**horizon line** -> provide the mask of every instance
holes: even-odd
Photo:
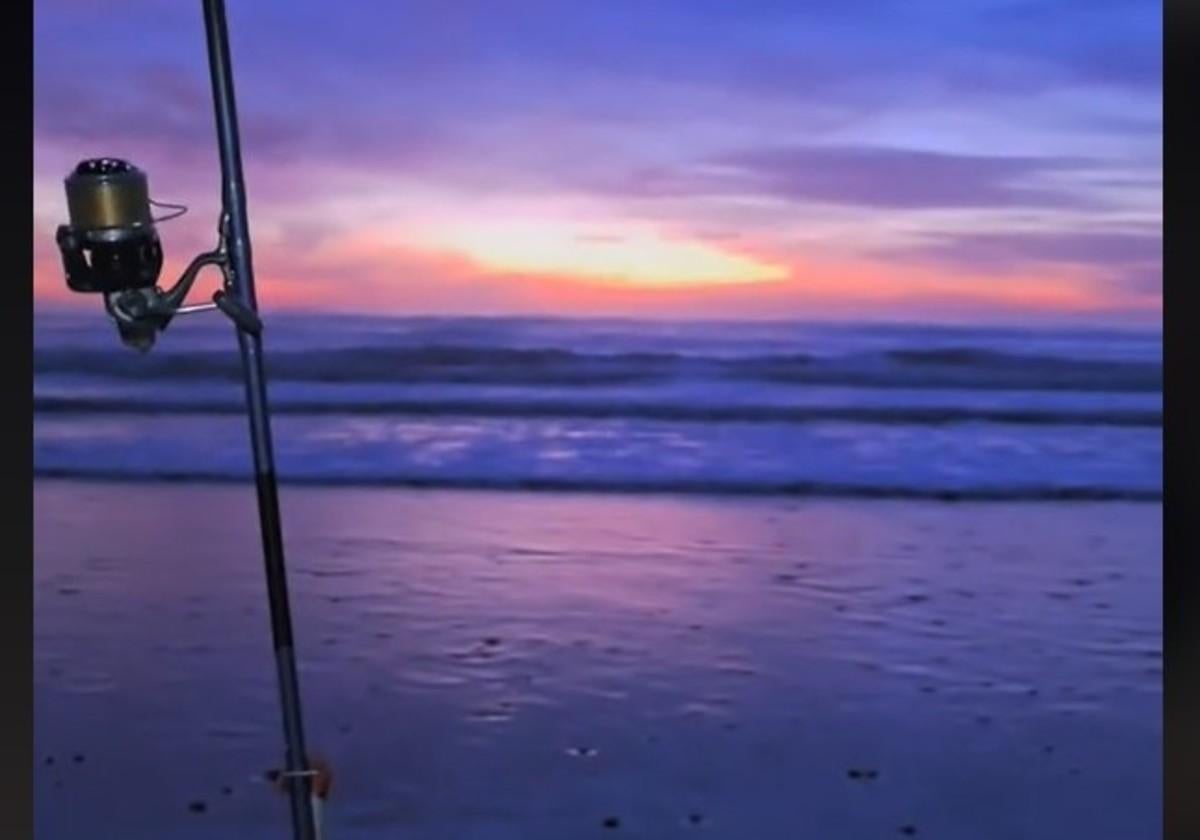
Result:
[[[1129,324],[1127,314],[1125,323],[1115,323],[1102,318],[1089,319],[1086,314],[1058,319],[1051,317],[1032,322],[1020,320],[952,318],[942,319],[879,315],[850,316],[781,317],[777,315],[722,317],[708,315],[622,314],[585,315],[573,313],[519,312],[491,313],[400,312],[386,313],[289,305],[271,307],[267,314],[281,318],[316,317],[388,321],[501,321],[618,322],[649,324],[690,324],[733,325],[742,324],[792,326],[876,326],[881,327],[986,329],[1031,332],[1067,330],[1162,336],[1162,323]],[[98,321],[107,317],[102,309],[92,307],[81,301],[59,299],[40,302],[34,299],[33,316],[60,315],[84,316],[93,311]],[[1113,320],[1122,316],[1114,314]]]

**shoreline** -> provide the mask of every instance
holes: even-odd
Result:
[[[951,489],[828,484],[812,482],[767,483],[763,482],[603,482],[548,479],[490,480],[474,478],[457,480],[445,478],[335,478],[276,475],[280,486],[338,489],[440,490],[459,492],[557,494],[577,496],[641,496],[726,499],[741,498],[937,502],[958,504],[981,503],[1129,503],[1162,504],[1164,492],[1085,487],[1033,488],[1016,487]],[[252,475],[168,472],[140,475],[103,471],[81,472],[34,468],[34,482],[70,482],[127,485],[156,485],[253,486]]]

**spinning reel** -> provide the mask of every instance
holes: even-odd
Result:
[[[228,212],[222,212],[217,247],[195,257],[172,287],[165,290],[157,285],[163,264],[163,250],[155,225],[182,215],[187,207],[157,203],[150,199],[147,174],[127,161],[111,158],[83,160],[65,180],[70,224],[59,226],[56,235],[69,290],[103,295],[105,309],[116,324],[123,344],[147,352],[176,315],[220,308],[241,329],[256,335],[262,329],[258,316],[228,293],[234,281],[227,246]],[[224,278],[223,288],[215,293],[212,304],[183,305],[201,269],[211,265],[219,268]],[[156,220],[151,213],[151,205],[175,209],[175,214]]]

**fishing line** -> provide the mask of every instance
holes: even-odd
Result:
[[[176,212],[170,215],[159,217],[152,219],[156,223],[163,222],[175,219],[180,217],[187,213],[189,208],[186,205],[161,202],[152,199],[148,199],[148,203],[153,207],[175,210]]]

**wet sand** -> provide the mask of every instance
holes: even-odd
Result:
[[[822,838],[1133,838],[1157,836],[1161,815],[1161,506],[1154,504],[1099,503],[975,504],[305,488],[284,488],[283,503],[309,744],[332,761],[337,777],[328,815],[328,838]],[[286,803],[256,779],[282,752],[252,487],[38,481],[35,485],[35,720],[37,837],[41,840],[108,836],[125,838],[287,838]]]

